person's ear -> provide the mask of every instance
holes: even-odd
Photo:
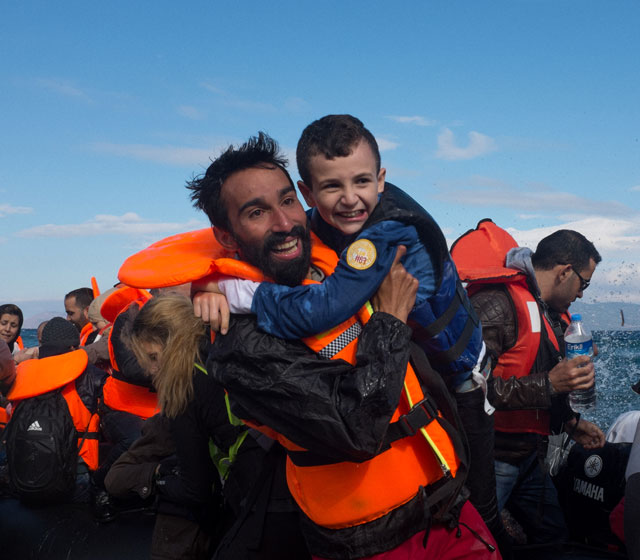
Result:
[[[229,232],[213,226],[213,232],[216,239],[220,244],[224,248],[230,251],[235,252],[239,249],[236,241],[233,235]]]
[[[555,266],[556,276],[557,280],[558,278],[558,283],[562,283],[568,280],[568,279],[573,273],[571,264],[561,265],[563,264],[559,264]]]
[[[308,206],[311,207],[315,207],[317,204],[313,195],[312,189],[306,185],[303,181],[298,181],[297,183],[299,190]]]
[[[386,170],[385,168],[381,168],[378,174],[377,180],[378,184],[378,188],[377,192],[381,194],[384,190],[384,186],[386,177]]]

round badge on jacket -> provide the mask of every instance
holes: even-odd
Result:
[[[602,458],[598,455],[594,454],[587,458],[584,464],[584,472],[587,477],[592,478],[598,475],[601,471],[603,467],[603,463]]]
[[[357,270],[365,270],[371,267],[375,262],[377,256],[377,252],[374,244],[370,241],[366,239],[358,239],[348,247],[346,259],[348,265]]]

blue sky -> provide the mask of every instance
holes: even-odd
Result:
[[[388,180],[405,189],[436,217],[450,241],[487,216],[510,230],[521,244],[533,247],[541,237],[563,226],[579,230],[593,240],[604,258],[583,301],[640,301],[640,104],[640,3],[635,0],[350,1],[210,2],[31,2],[2,2],[0,14],[0,244],[3,266],[0,301],[58,300],[73,288],[88,285],[92,274],[104,290],[115,282],[120,264],[129,255],[161,237],[207,225],[205,217],[190,206],[185,181],[202,172],[222,148],[263,130],[277,139],[288,154],[293,155],[300,132],[309,122],[329,113],[351,113],[362,119],[379,140]]]

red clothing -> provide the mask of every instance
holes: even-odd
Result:
[[[394,549],[378,554],[366,557],[360,560],[460,560],[466,558],[473,559],[500,560],[501,556],[497,548],[497,544],[478,513],[470,502],[466,502],[461,511],[458,528],[449,529],[440,524],[435,524],[430,530],[425,549],[423,543],[426,531],[421,531]],[[480,536],[485,541],[493,546],[496,550],[490,551],[484,543],[466,527],[463,523],[473,528]],[[317,556],[313,556],[313,560],[326,560]]]

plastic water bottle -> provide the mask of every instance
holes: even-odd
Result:
[[[593,356],[593,345],[591,333],[583,326],[581,314],[572,314],[571,318],[571,322],[566,331],[564,336],[565,340],[566,358],[571,359],[577,356],[584,355],[591,357]],[[579,413],[583,413],[595,408],[596,402],[595,383],[590,389],[573,390],[569,395],[569,403],[572,410]]]

